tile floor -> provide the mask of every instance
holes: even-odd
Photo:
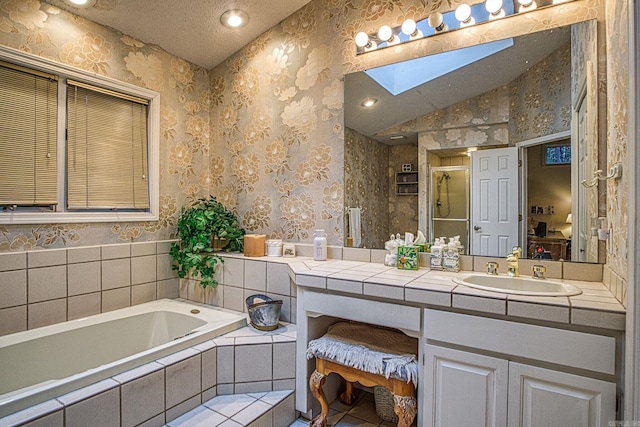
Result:
[[[374,395],[372,393],[358,389],[353,389],[356,396],[356,403],[352,406],[345,405],[337,399],[330,404],[330,409],[327,421],[327,427],[396,427],[395,423],[384,421],[378,417],[375,408]],[[303,418],[299,418],[288,427],[309,427],[309,421]],[[416,425],[415,420],[412,426]]]

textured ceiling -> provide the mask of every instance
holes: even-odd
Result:
[[[63,0],[47,0],[48,3],[100,24],[108,26],[146,43],[157,44],[170,53],[208,69],[213,68],[270,28],[277,24],[310,1],[308,0],[107,0],[97,0],[93,7],[85,8],[73,7]],[[241,9],[249,14],[249,23],[240,29],[231,29],[223,26],[220,22],[220,17],[223,12],[230,9]]]

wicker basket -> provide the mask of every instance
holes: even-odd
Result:
[[[376,412],[379,418],[385,421],[393,423],[398,423],[398,417],[394,411],[394,401],[392,393],[386,388],[381,386],[374,386],[374,396]]]

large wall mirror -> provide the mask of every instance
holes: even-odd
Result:
[[[383,248],[390,234],[421,231],[429,238],[460,235],[469,255],[505,256],[512,243],[522,246],[526,256],[586,262],[599,262],[599,243],[592,232],[598,218],[598,189],[581,187],[580,180],[589,177],[598,165],[596,21],[592,20],[354,73],[345,75],[345,241],[349,247]],[[484,198],[482,169],[493,157],[510,171],[509,178],[497,177],[506,193],[500,196],[498,205]],[[487,210],[498,210],[499,223],[494,231],[477,216],[487,216]],[[479,237],[498,233],[497,245],[485,244],[488,240]],[[506,231],[505,212],[510,214],[511,231]]]

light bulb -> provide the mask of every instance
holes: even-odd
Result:
[[[496,15],[499,14],[502,9],[503,1],[501,0],[486,0],[485,7],[487,11],[488,12],[492,15]]]
[[[533,10],[537,8],[537,3],[533,0],[518,0],[518,3],[520,3],[520,6],[518,10],[519,13],[525,12]]]
[[[389,41],[393,36],[392,28],[387,25],[383,25],[379,30],[377,34],[378,34],[378,38],[382,41]]]
[[[355,42],[357,46],[362,48],[366,47],[369,43],[369,35],[364,32],[360,32],[356,34],[355,38]]]
[[[417,25],[415,21],[411,19],[406,19],[403,23],[401,28],[403,33],[407,35],[407,36],[411,36],[417,29]]]
[[[471,7],[466,4],[461,4],[456,8],[455,12],[455,16],[458,21],[460,21],[460,27],[469,26],[475,24],[475,20],[471,14]]]
[[[461,4],[456,8],[455,13],[455,18],[462,23],[467,23],[471,18],[471,9],[469,5],[467,4]]]
[[[422,31],[418,29],[415,21],[411,19],[406,19],[403,23],[401,27],[403,33],[410,37],[410,40],[413,40],[424,37]]]
[[[448,30],[448,27],[446,23],[444,23],[443,15],[439,12],[435,12],[428,17],[428,24],[434,29],[436,33],[439,32]]]

